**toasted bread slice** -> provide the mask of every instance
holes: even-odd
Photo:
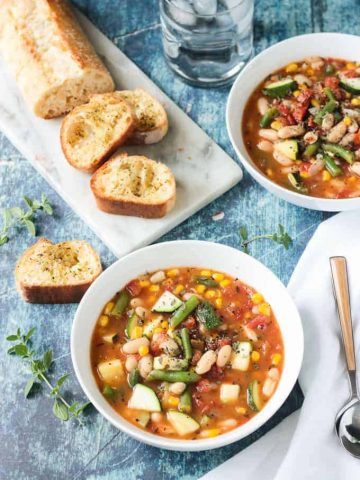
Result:
[[[62,122],[60,136],[62,149],[65,156],[69,163],[76,168],[83,171],[93,173],[132,133],[136,124],[135,117],[132,107],[120,96],[114,92],[112,93],[93,95],[88,103],[75,108],[71,113],[66,116]]]
[[[90,185],[99,209],[109,213],[150,218],[160,218],[167,214],[174,206],[176,197],[176,190],[175,179],[170,169],[162,163],[151,160],[143,156],[128,156],[124,154],[117,154],[95,172],[91,179]]]
[[[24,252],[18,261],[15,270],[15,275],[17,287],[24,300],[31,303],[74,303],[79,302],[85,292],[102,271],[100,260],[98,255],[95,251],[86,241],[76,240],[54,244],[47,239],[41,238]]]
[[[134,131],[127,141],[128,144],[151,144],[159,142],[166,134],[168,130],[168,120],[166,112],[161,104],[147,92],[141,89],[136,89],[131,91],[127,90],[116,92],[118,94],[132,106],[135,116],[136,125]]]

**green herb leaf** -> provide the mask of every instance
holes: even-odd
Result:
[[[6,340],[9,341],[14,341],[18,340],[18,339],[17,335],[10,335],[6,337]]]
[[[217,282],[213,279],[212,278],[199,276],[200,277],[196,277],[196,283],[204,285],[208,287],[217,287],[219,286],[218,282]]]
[[[4,245],[5,244],[9,241],[9,238],[5,235],[1,235],[0,238],[0,246]]]
[[[67,406],[59,400],[55,398],[53,406],[53,412],[56,417],[63,421],[67,421],[69,418],[69,411]]]
[[[63,375],[58,379],[57,384],[58,387],[61,387],[65,381],[66,381],[69,376],[69,374],[65,374]]]
[[[247,230],[245,226],[241,226],[239,230],[240,235],[243,241],[247,240],[248,238],[248,234]]]
[[[31,208],[33,207],[33,202],[29,197],[25,196],[23,196],[23,199],[27,205]]]
[[[49,351],[44,352],[43,356],[43,360],[42,362],[45,370],[48,370],[52,363],[52,361],[53,355],[51,350],[47,350]]]
[[[10,211],[13,216],[17,218],[21,218],[24,214],[25,213],[24,210],[18,207],[14,207],[10,208]]]
[[[35,383],[35,379],[33,378],[31,378],[27,383],[24,389],[24,394],[25,398],[28,398],[29,394],[30,394],[33,387]]]
[[[3,214],[4,228],[8,228],[10,226],[11,222],[12,215],[10,209],[4,209],[3,212]]]
[[[257,240],[264,239],[269,239],[283,246],[287,251],[291,244],[292,240],[289,234],[285,231],[284,225],[278,224],[278,231],[272,234],[264,234],[256,235],[249,239],[246,231],[243,230],[244,226],[240,228],[240,236],[242,240],[241,247],[245,253],[250,253],[248,248],[249,244]]]
[[[19,344],[14,346],[14,350],[15,354],[19,356],[24,357],[28,355],[28,348],[25,346],[27,345]]]
[[[36,327],[32,327],[34,328],[31,328],[25,336],[24,341],[27,342],[31,337],[36,330]]]
[[[25,220],[24,223],[26,226],[29,233],[34,236],[36,235],[36,231],[35,226],[33,222],[29,220]]]
[[[221,321],[210,302],[204,301],[197,308],[195,313],[198,321],[205,326],[209,330],[216,328],[221,324]]]

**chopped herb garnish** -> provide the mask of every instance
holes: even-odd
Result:
[[[221,319],[216,313],[212,305],[208,301],[204,301],[197,307],[196,312],[196,317],[199,322],[205,326],[209,330],[216,328],[221,324]]]

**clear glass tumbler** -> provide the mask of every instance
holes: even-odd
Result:
[[[252,56],[253,46],[253,22],[254,0],[159,0],[160,6],[160,14],[163,36],[164,53],[171,68],[184,79],[193,85],[213,87],[230,83]]]

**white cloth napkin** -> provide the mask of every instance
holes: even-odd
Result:
[[[339,324],[332,292],[329,256],[342,255],[347,257],[353,318],[355,348],[360,363],[360,212],[343,212],[324,222],[319,226],[304,252],[290,280],[288,288],[299,310],[303,322],[305,337],[304,360],[299,379],[305,398],[302,408],[287,418],[282,423],[249,447],[204,476],[201,480],[255,480],[360,480],[360,461],[352,457],[341,447],[334,429],[334,421],[336,414],[349,397],[349,390]]]

